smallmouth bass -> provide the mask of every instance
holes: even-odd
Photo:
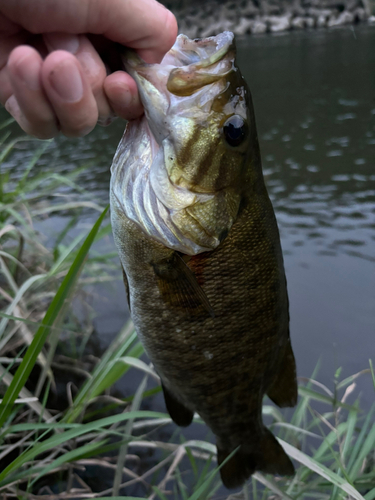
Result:
[[[265,393],[280,407],[295,405],[297,398],[296,369],[289,333],[288,297],[279,234],[275,217],[264,183],[251,94],[235,62],[234,35],[226,31],[218,36],[193,41],[181,34],[161,64],[145,64],[133,51],[126,54],[125,67],[137,83],[146,115],[128,124],[113,161],[110,193],[113,234],[122,265],[129,306],[136,330],[161,379],[167,409],[175,423],[181,426],[189,426],[196,411],[216,435],[219,465],[234,449],[239,448],[220,470],[222,481],[227,488],[239,487],[255,470],[276,474],[294,474],[293,465],[281,446],[262,421],[262,400]]]

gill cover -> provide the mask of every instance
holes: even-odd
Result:
[[[245,169],[249,141],[246,85],[238,69],[235,65],[235,48],[232,33],[226,32],[215,37],[199,40],[191,40],[182,34],[160,64],[145,64],[134,51],[127,51],[124,61],[127,70],[136,81],[145,112],[142,118],[129,122],[117,150],[111,169],[111,199],[118,209],[122,210],[128,218],[138,224],[146,234],[169,248],[191,255],[215,249],[228,233],[237,215],[245,179]]]

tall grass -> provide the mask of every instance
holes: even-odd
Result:
[[[214,446],[209,440],[188,440],[172,425],[168,414],[145,410],[150,397],[160,392],[159,379],[151,366],[141,358],[143,351],[131,323],[125,324],[106,351],[88,363],[83,361],[92,327],[89,320],[83,325],[73,314],[73,305],[88,282],[111,279],[112,264],[108,264],[114,252],[109,249],[106,260],[92,250],[92,244],[106,237],[110,230],[105,208],[91,203],[83,190],[77,186],[79,170],[68,177],[35,169],[49,143],[38,143],[34,157],[24,168],[24,175],[15,182],[9,174],[1,173],[0,232],[0,301],[2,309],[0,316],[0,497],[24,499],[49,498],[132,498],[200,500],[212,498],[245,499],[281,498],[286,499],[375,499],[375,405],[366,413],[360,410],[360,398],[354,399],[357,377],[371,377],[375,381],[372,363],[360,373],[341,381],[338,372],[332,390],[312,378],[300,381],[298,405],[287,421],[279,410],[270,404],[264,406],[264,417],[296,465],[295,477],[281,479],[256,473],[240,493],[230,494],[221,488]],[[66,224],[53,243],[46,244],[33,223],[44,215],[63,212],[66,216]],[[67,401],[64,408],[57,409],[52,397],[60,383],[57,369],[62,367],[82,382],[74,389],[70,381],[66,383]],[[74,238],[69,237],[71,229],[79,223],[79,209],[89,206],[100,215],[90,231],[82,228]],[[142,374],[138,387],[130,398],[118,397],[110,388],[121,379],[126,383],[133,378],[136,371]],[[57,357],[62,332],[68,332],[72,340],[72,354]],[[62,183],[69,184],[73,198],[63,203],[53,203],[53,198]],[[0,157],[2,163],[17,145],[17,141],[8,142],[3,139]],[[97,483],[90,478],[93,472],[101,480]],[[196,415],[196,425],[204,425]]]

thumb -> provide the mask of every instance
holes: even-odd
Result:
[[[91,0],[41,0],[11,0],[0,0],[0,12],[13,22],[30,32],[36,34],[55,32],[78,34],[89,33],[103,35],[109,39],[137,50],[141,57],[148,62],[159,62],[175,41],[177,34],[177,23],[174,15],[156,0],[107,0],[103,1]]]

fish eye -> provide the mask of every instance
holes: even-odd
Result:
[[[242,143],[246,136],[246,124],[244,120],[240,115],[234,115],[229,118],[225,121],[223,128],[224,135],[227,142],[230,146],[234,147],[238,146]]]

